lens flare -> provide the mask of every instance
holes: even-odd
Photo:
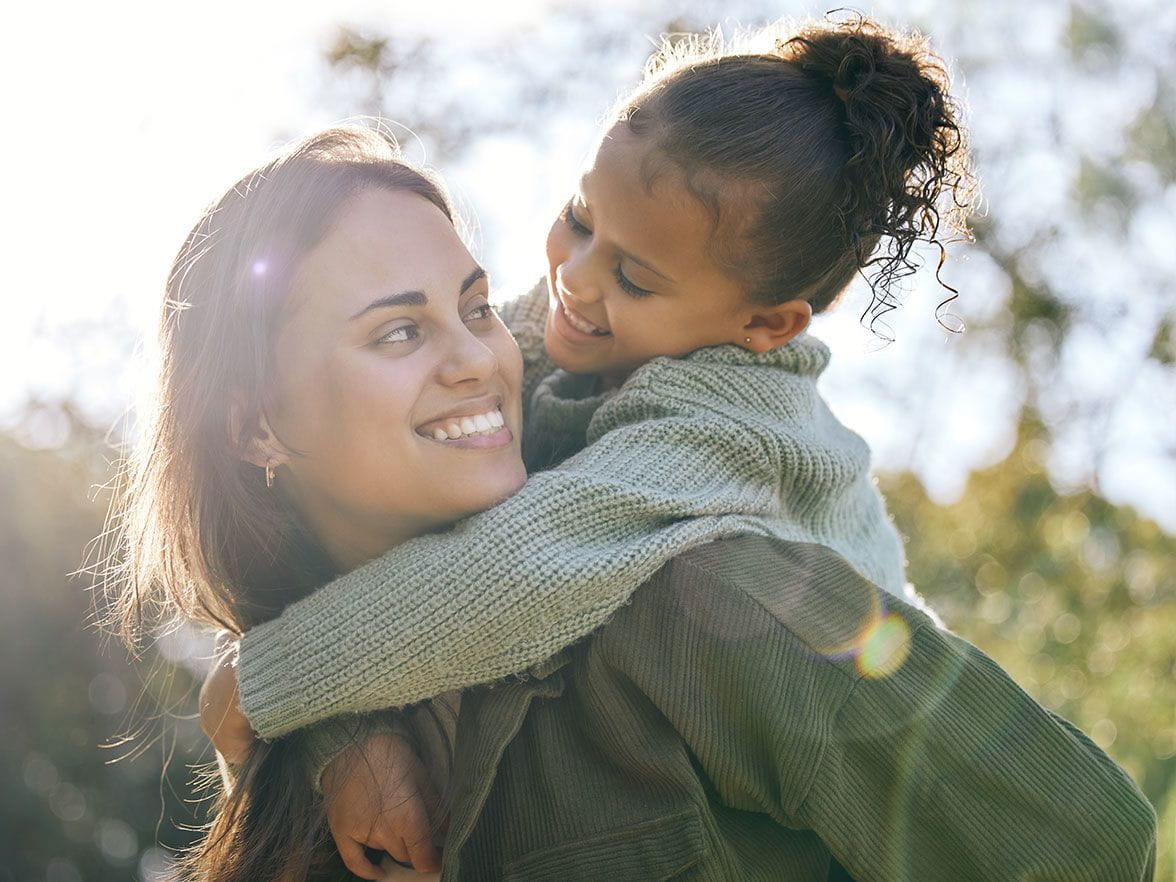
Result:
[[[910,649],[911,637],[910,629],[904,620],[894,613],[890,613],[871,624],[862,634],[856,659],[857,668],[862,675],[871,679],[878,679],[888,676],[898,670],[906,659]]]

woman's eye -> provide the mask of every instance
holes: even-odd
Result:
[[[490,304],[486,303],[475,306],[466,313],[465,321],[475,321],[493,318],[496,313],[493,307]]]
[[[420,336],[420,328],[414,324],[408,324],[395,327],[379,337],[375,342],[381,345],[411,342]]]
[[[576,218],[573,209],[573,202],[569,201],[566,206],[563,215],[564,221],[575,234],[583,236],[591,235],[592,230],[579,222]]]
[[[614,276],[618,284],[625,293],[636,298],[643,298],[653,295],[652,291],[640,287],[635,284],[626,277],[619,263],[614,270]]]

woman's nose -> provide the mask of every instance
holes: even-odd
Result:
[[[486,381],[496,374],[499,368],[498,355],[486,342],[463,324],[461,330],[453,331],[440,366],[441,381],[451,386],[462,383],[478,383]]]

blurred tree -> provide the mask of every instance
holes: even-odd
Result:
[[[1160,878],[1172,878],[1176,846],[1176,621],[1176,538],[1128,507],[1114,506],[1091,489],[1061,494],[1050,482],[1046,466],[1048,447],[1038,420],[1026,415],[1015,448],[1004,461],[973,473],[959,502],[942,507],[931,501],[914,474],[887,475],[881,485],[902,533],[908,538],[909,575],[948,626],[989,653],[1037,700],[1077,724],[1129,771],[1161,814]]]
[[[184,846],[193,834],[176,826],[196,820],[188,795],[186,761],[195,762],[203,749],[196,726],[160,710],[190,714],[190,677],[184,669],[159,666],[146,676],[128,667],[121,652],[106,653],[100,635],[84,627],[92,614],[85,580],[68,577],[81,563],[84,546],[100,531],[104,511],[90,493],[95,482],[107,479],[103,438],[65,406],[50,416],[42,404],[40,416],[68,423],[68,443],[60,450],[31,450],[0,434],[0,609],[0,741],[0,878],[3,882],[127,880],[140,868],[145,880],[167,860],[156,839],[173,847]],[[130,729],[141,734],[132,744],[104,749]],[[141,754],[133,761],[113,761],[132,751]]]

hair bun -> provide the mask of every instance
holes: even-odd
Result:
[[[949,78],[944,61],[932,52],[922,35],[893,32],[859,15],[844,21],[812,25],[777,46],[778,54],[822,83],[844,107],[846,135],[851,155],[847,163],[848,196],[842,208],[843,220],[855,243],[860,267],[873,267],[870,278],[875,300],[870,309],[876,316],[894,307],[897,301],[891,290],[893,282],[916,271],[908,253],[916,240],[943,246],[939,233],[941,218],[966,236],[966,219],[975,199],[974,179],[967,162],[967,145],[956,106],[949,95]],[[870,257],[880,239],[889,238],[889,246]],[[945,205],[939,205],[943,194],[951,194]]]

